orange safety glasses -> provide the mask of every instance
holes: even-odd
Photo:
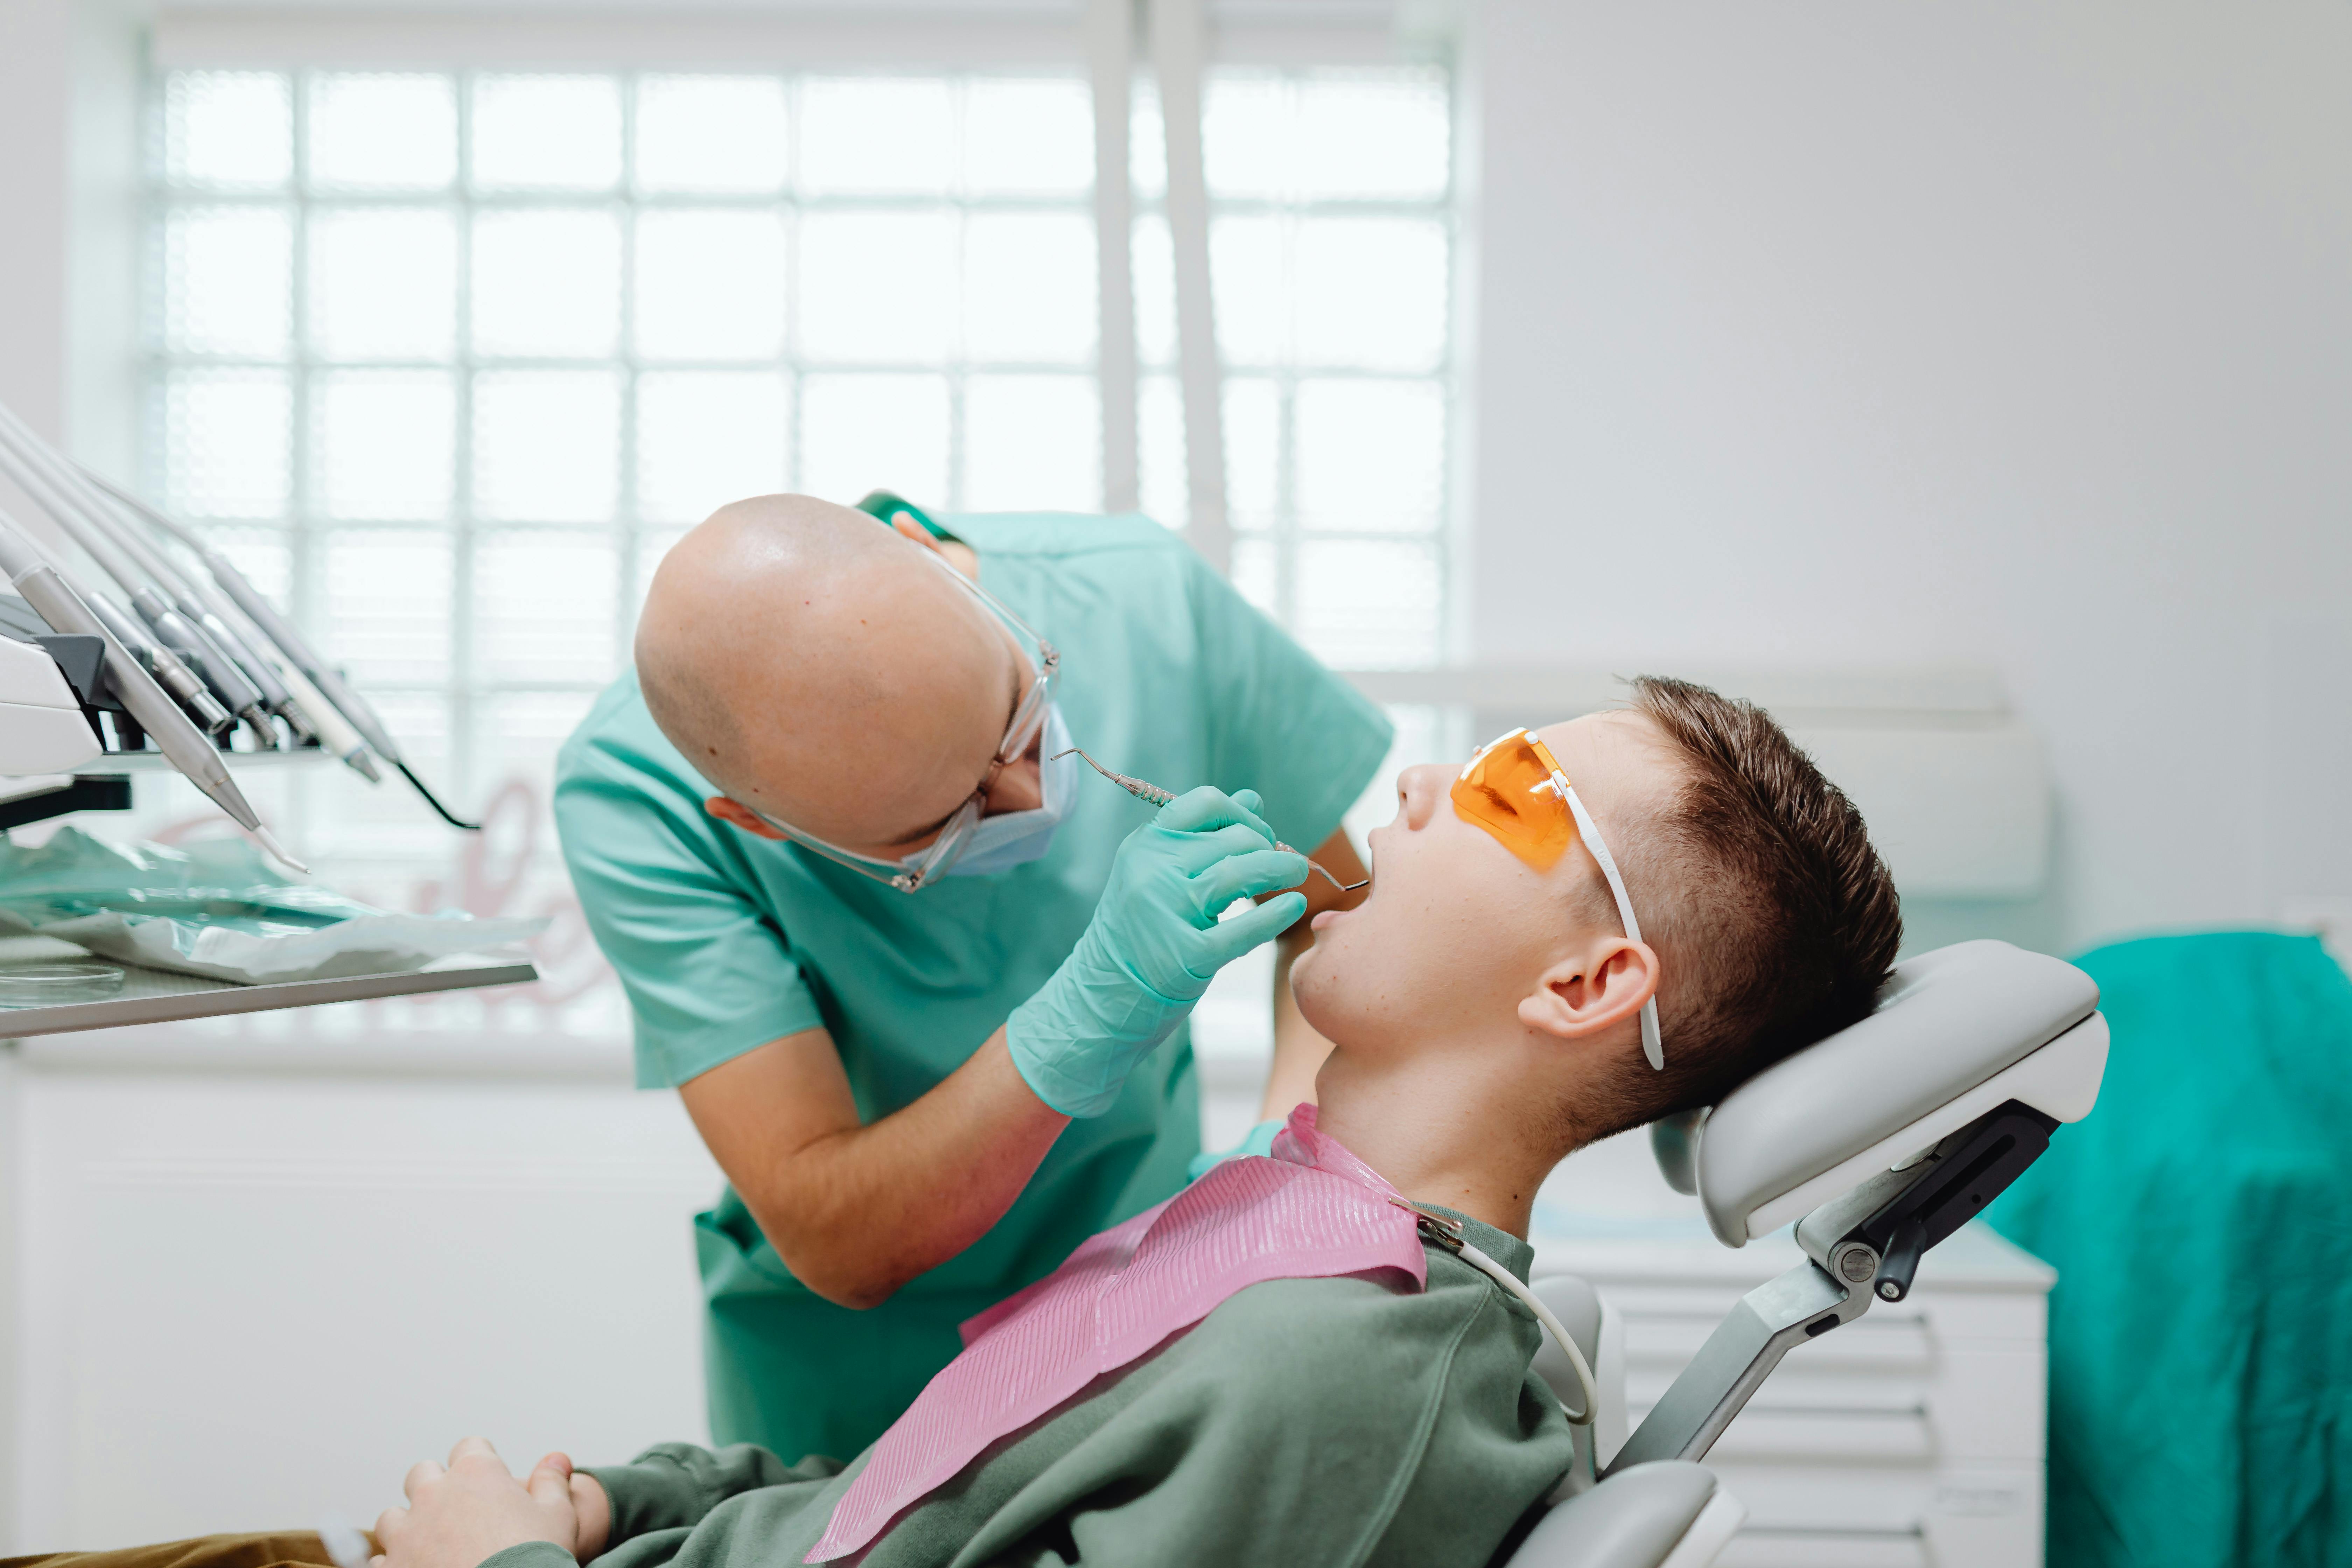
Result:
[[[1642,934],[1622,877],[1597,827],[1555,756],[1540,739],[1520,727],[1479,750],[1459,773],[1450,792],[1456,815],[1484,830],[1534,869],[1549,870],[1580,836],[1611,888],[1626,936],[1639,942]],[[1640,1016],[1643,1054],[1654,1069],[1663,1069],[1663,1050],[1654,996],[1643,1005]]]

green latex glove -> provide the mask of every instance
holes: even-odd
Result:
[[[1227,921],[1217,916],[1236,900],[1297,887],[1308,874],[1304,856],[1273,848],[1276,837],[1257,815],[1260,798],[1246,789],[1230,796],[1204,785],[1178,797],[1122,842],[1095,915],[1070,955],[1039,991],[1013,1013],[1005,1027],[1013,1058],[1025,1080],[1044,1102],[1072,1117],[1099,1116],[1114,1103],[1132,1066],[1170,1034],[1190,1011],[1218,970],[1297,921],[1307,907],[1303,893],[1285,892]]]
[[[1278,1119],[1261,1121],[1255,1125],[1239,1143],[1231,1149],[1220,1152],[1204,1152],[1192,1159],[1187,1169],[1188,1181],[1195,1181],[1221,1163],[1232,1159],[1246,1155],[1266,1156],[1270,1154],[1273,1142],[1286,1124],[1286,1121]]]

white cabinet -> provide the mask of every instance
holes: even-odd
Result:
[[[2031,1568],[2042,1561],[2048,1268],[1976,1224],[1929,1253],[1912,1295],[1791,1352],[1706,1458],[1748,1509],[1748,1523],[1719,1560],[1723,1568]],[[1625,1317],[1629,1417],[1638,1424],[1744,1292],[1803,1260],[1785,1233],[1733,1252],[1696,1226],[1664,1218],[1603,1228],[1557,1218],[1552,1231],[1537,1230],[1538,1270],[1577,1272],[1591,1280]]]
[[[15,1256],[0,1262],[15,1342],[2,1552],[96,1548],[226,1530],[309,1528],[331,1512],[363,1525],[398,1497],[406,1467],[477,1431],[522,1466],[557,1447],[583,1460],[625,1458],[653,1440],[705,1436],[693,1213],[714,1199],[721,1180],[673,1095],[630,1089],[625,1048],[568,1042],[335,1039],[269,1044],[160,1028],[52,1038],[16,1047],[0,1065],[0,1170]]]

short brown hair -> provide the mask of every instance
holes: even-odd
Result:
[[[1645,938],[1661,956],[1659,1006],[1665,1069],[1654,1071],[1637,1049],[1611,1069],[1595,1103],[1578,1107],[1580,1136],[1591,1139],[1717,1100],[1757,1071],[1867,1015],[1899,949],[1903,930],[1897,892],[1856,808],[1763,709],[1685,680],[1647,676],[1633,679],[1631,708],[1652,724],[1675,752],[1684,781],[1628,846],[1623,868]]]

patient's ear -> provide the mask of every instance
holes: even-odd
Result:
[[[1659,962],[1654,950],[1644,942],[1617,936],[1597,937],[1588,947],[1546,969],[1538,988],[1518,1004],[1518,1017],[1527,1026],[1564,1038],[1581,1038],[1633,1017],[1655,994],[1659,979]]]
[[[740,804],[723,796],[707,797],[704,804],[707,813],[716,818],[761,837],[780,840],[785,837]]]

